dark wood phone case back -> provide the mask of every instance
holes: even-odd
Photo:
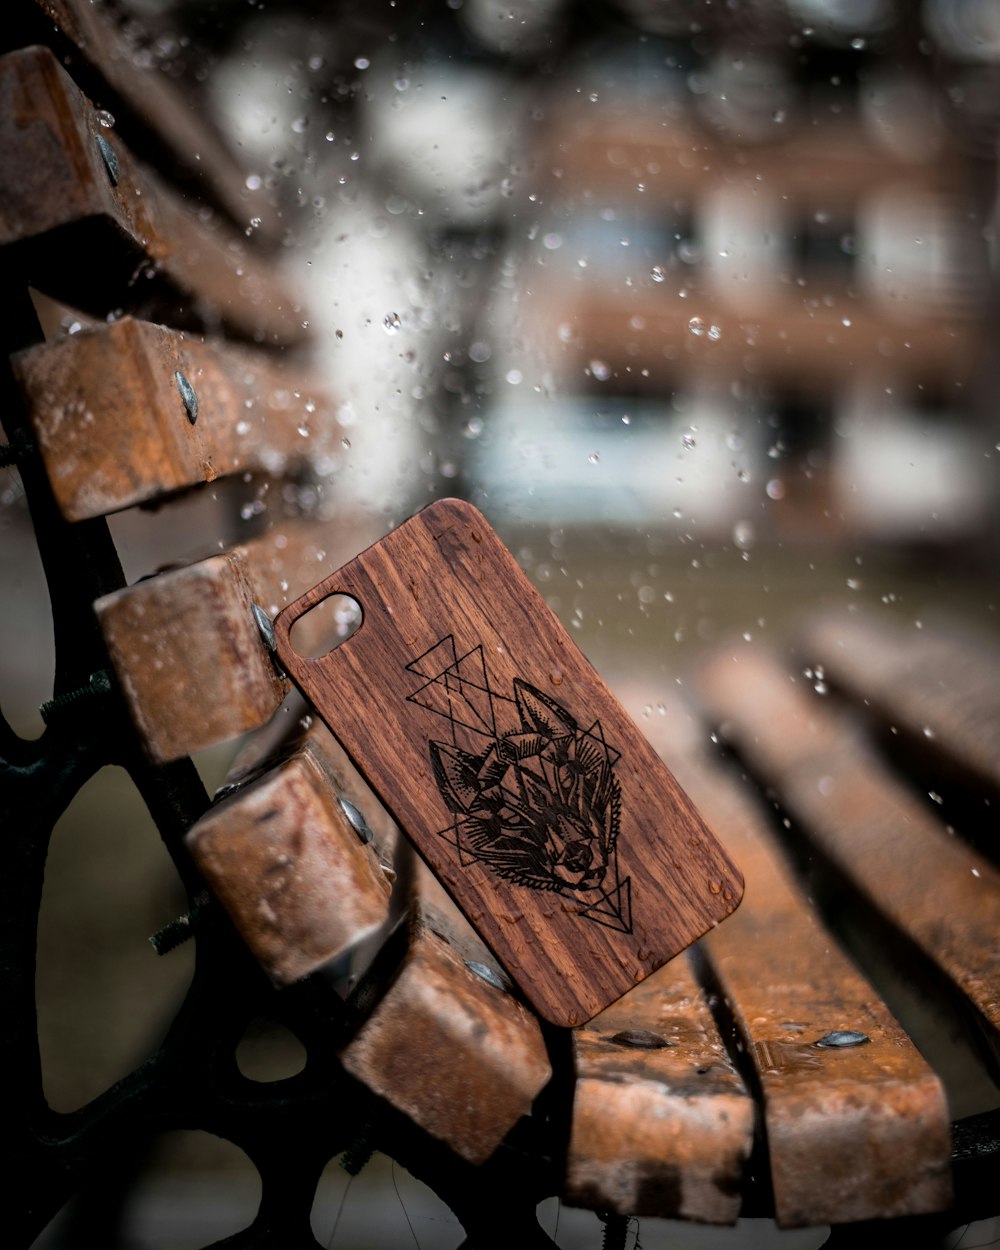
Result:
[[[447,498],[430,505],[282,611],[274,622],[279,660],[540,1015],[562,1027],[584,1023],[734,910],[742,893],[742,878],[673,777],[475,507]],[[350,596],[362,606],[362,624],[352,636],[321,658],[300,658],[290,643],[292,624],[322,600],[337,592]]]

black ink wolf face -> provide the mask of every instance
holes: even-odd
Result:
[[[437,785],[447,808],[462,821],[463,842],[469,852],[503,878],[536,889],[578,892],[590,891],[603,882],[619,832],[620,790],[606,746],[582,729],[565,708],[528,683],[516,678],[513,684],[520,729],[494,738],[479,755],[444,742],[430,741],[430,755]]]

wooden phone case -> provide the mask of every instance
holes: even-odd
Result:
[[[574,1026],[592,1017],[734,910],[742,893],[742,878],[682,790],[481,515],[467,503],[447,499],[433,503],[283,610],[274,622],[278,658],[539,1014],[557,1025]],[[363,622],[351,637],[319,659],[301,658],[292,647],[289,631],[299,618],[332,594],[347,594],[361,605]]]

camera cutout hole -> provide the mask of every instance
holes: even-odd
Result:
[[[310,659],[318,658],[330,652],[349,638],[362,626],[363,612],[359,601],[346,594],[334,592],[322,600],[295,621],[289,634],[292,647],[300,657]]]

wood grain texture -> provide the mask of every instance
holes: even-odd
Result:
[[[277,709],[289,685],[277,676],[272,656],[263,645],[250,605],[257,603],[269,617],[311,585],[326,555],[341,541],[339,528],[329,521],[288,520],[224,554],[159,572],[97,602],[95,608],[131,715],[147,753],[157,761],[173,760],[262,726]],[[330,637],[328,623],[306,621],[306,641],[316,648]]]
[[[208,213],[191,209],[154,174],[134,158],[118,136],[102,127],[94,109],[47,48],[33,47],[0,56],[0,180],[6,191],[0,203],[0,246],[17,245],[19,264],[31,286],[74,306],[102,315],[118,307],[131,308],[157,299],[163,285],[173,294],[172,308],[183,320],[214,324],[220,320],[241,335],[262,342],[285,344],[304,341],[303,316],[275,264],[255,255],[246,238]],[[111,173],[100,143],[117,165]]]
[[[326,750],[321,726],[290,748],[286,743],[280,759],[232,778],[226,792],[187,834],[186,842],[194,860],[248,946],[273,981],[282,985],[301,979],[337,958],[380,927],[388,918],[390,881],[371,842],[364,843],[342,806],[343,788]]]
[[[255,596],[239,553],[228,553],[169,571],[99,599],[94,606],[118,680],[142,744],[152,759],[164,763],[259,727],[273,714],[284,696],[285,684],[277,674],[251,611]]]
[[[966,999],[988,1036],[996,1040],[1000,1026],[1000,871],[947,831],[925,804],[903,786],[869,747],[855,724],[842,716],[766,654],[743,648],[718,655],[702,674],[701,687],[722,730],[762,780],[776,790],[784,807],[872,906],[913,941]]]
[[[598,1012],[736,908],[742,880],[688,799],[474,507],[445,499],[427,508],[286,609],[275,621],[280,661],[330,726],[366,778],[540,1014],[557,1024],[578,1025]],[[358,631],[334,651],[314,661],[300,658],[288,637],[294,621],[335,591],[358,600],[365,617]]]
[[[753,1142],[755,1106],[726,1052],[706,1000],[684,955],[662,968],[572,1035],[576,1076],[564,1195],[569,1204],[624,1214],[733,1224],[741,1211],[743,1171]]]
[[[53,490],[65,516],[72,521],[103,515],[232,473],[264,469],[273,472],[329,449],[323,439],[332,422],[326,394],[287,374],[268,356],[127,318],[28,349],[14,357],[14,369]],[[196,420],[191,422],[176,376],[179,371],[194,390],[198,403]]]
[[[339,797],[345,798],[353,805],[371,836],[372,843],[386,878],[393,880],[392,866],[399,834],[398,827],[364,781],[323,721],[314,715],[298,693],[293,691],[282,703],[280,714],[242,741],[216,799],[222,799],[229,790],[242,787],[308,743],[309,751],[320,758],[325,774],[332,779]]]
[[[530,1111],[534,1099],[551,1078],[551,1068],[537,1017],[510,993],[476,973],[476,967],[503,981],[503,976],[489,952],[447,900],[433,901],[434,893],[417,873],[411,906],[398,935],[405,943],[405,954],[387,978],[389,984],[339,1057],[347,1071],[465,1159],[478,1164],[488,1158],[519,1119]],[[366,1000],[374,990],[362,983],[357,996]]]
[[[746,876],[746,893],[738,914],[698,944],[735,1024],[753,1074],[764,1122],[776,1218],[782,1226],[807,1226],[921,1214],[946,1209],[951,1199],[949,1111],[941,1084],[869,982],[843,954],[794,879],[769,830],[769,816],[751,789],[707,755],[699,740],[680,738],[677,711],[671,723],[657,719],[658,746],[669,750],[681,780],[715,826],[723,831]],[[863,1033],[870,1041],[851,1048],[821,1048],[816,1042],[837,1029]]]

